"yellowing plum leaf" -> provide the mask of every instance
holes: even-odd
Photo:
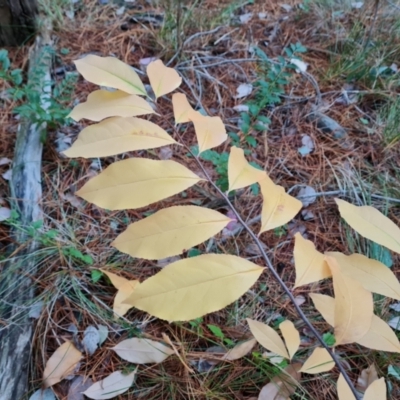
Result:
[[[283,341],[275,330],[267,325],[263,323],[247,318],[250,330],[255,338],[262,346],[268,350],[273,352],[285,358],[289,359],[290,357]]]
[[[94,55],[88,55],[83,58],[73,61],[79,73],[88,81],[100,85],[114,88],[130,94],[142,95],[146,95],[146,90],[137,73],[128,65],[114,57],[101,57]]]
[[[231,219],[216,211],[202,207],[194,206],[174,206],[160,210],[148,217],[132,224],[121,234],[116,238],[112,245],[121,251],[131,255],[133,257],[158,260],[173,256],[180,254],[186,250],[201,243],[220,232],[223,228],[227,226]]]
[[[204,116],[199,114],[192,118],[195,130],[200,153],[204,151],[218,146],[224,142],[227,138],[226,130],[224,125],[220,117],[216,117]]]
[[[231,361],[239,359],[245,356],[250,352],[257,342],[256,339],[251,339],[244,342],[238,344],[226,353],[223,358],[225,360]]]
[[[132,117],[127,118],[117,117],[113,117],[87,127],[80,132],[77,139],[69,149],[62,153],[71,158],[76,157],[93,158],[110,156],[132,151],[156,148],[167,145],[178,144],[168,133],[157,125],[149,121],[143,119]]]
[[[121,358],[132,363],[139,364],[156,363],[160,363],[175,352],[174,350],[167,346],[159,342],[147,339],[131,338],[122,341],[112,348]]]
[[[338,400],[355,400],[355,398],[350,388],[344,378],[342,374],[341,373],[338,379],[337,384]]]
[[[363,288],[361,284],[345,275],[341,271],[335,258],[327,256],[325,257],[331,270],[333,278],[333,284],[335,296],[334,326],[335,332],[336,345],[356,342],[364,336],[369,330],[371,326],[373,315],[373,302],[372,293]]]
[[[68,116],[77,121],[78,121],[84,118],[94,121],[100,121],[106,118],[115,116],[124,117],[129,117],[150,114],[154,112],[151,106],[142,98],[136,95],[126,93],[118,90],[113,92],[105,90],[97,90],[89,94],[86,102],[77,104]]]
[[[116,397],[121,394],[127,391],[132,385],[134,381],[136,370],[131,373],[126,375],[125,375],[120,371],[116,371],[104,379],[95,383],[86,390],[83,394],[87,397],[91,399],[97,400],[110,399]]]
[[[202,115],[193,109],[187,99],[186,95],[182,93],[174,93],[172,96],[172,100],[175,122],[175,124],[188,122]]]
[[[245,158],[243,150],[237,147],[233,146],[231,149],[228,164],[229,191],[238,189],[243,188],[249,186],[266,178],[266,173],[250,165]]]
[[[197,175],[182,165],[172,160],[153,160],[142,158],[132,158],[125,160],[116,162],[108,167],[97,176],[88,181],[76,194],[86,200],[100,207],[111,210],[133,209],[143,207],[171,196],[180,192],[195,184],[201,180]]]
[[[66,341],[54,352],[47,362],[45,368],[43,375],[43,384],[44,388],[49,387],[59,382],[69,375],[74,369],[82,357],[82,353],[78,350],[75,347],[70,341]]]
[[[300,345],[300,336],[298,330],[297,330],[292,322],[288,320],[284,320],[279,326],[279,330],[280,329],[283,337],[291,359],[292,359],[295,354],[297,351]]]
[[[157,60],[150,63],[147,67],[147,74],[152,88],[157,98],[171,92],[181,85],[182,79],[176,71],[172,68],[166,67],[161,60]]]
[[[338,252],[327,252],[326,255],[335,258],[343,274],[344,274],[361,283],[362,286],[369,291],[400,300],[400,284],[396,277],[390,269],[383,264],[376,260],[370,259],[360,254],[354,254],[347,256]]]
[[[305,362],[300,370],[302,372],[310,374],[314,374],[329,371],[336,365],[326,349],[318,347],[319,348],[315,348],[311,355]]]
[[[323,254],[317,251],[314,245],[311,241],[304,239],[300,233],[295,234],[294,258],[296,274],[296,279],[294,288],[330,277],[332,274],[326,261]]]
[[[125,299],[137,288],[140,283],[137,279],[132,281],[128,281],[123,285],[120,287],[114,299],[113,306],[113,308],[114,312],[120,316],[124,316],[126,313],[131,307],[128,305],[124,303]]]
[[[107,275],[113,285],[118,291],[114,299],[113,308],[114,312],[116,312],[119,316],[123,316],[131,307],[123,303],[126,297],[130,295],[136,287],[140,284],[138,280],[133,280],[131,281],[127,279],[105,270],[101,269],[101,271]]]
[[[357,343],[365,347],[381,351],[394,352],[400,352],[400,343],[396,335],[387,323],[374,314],[373,316],[370,328],[366,334],[355,343]],[[329,296],[320,294],[311,293],[310,296],[316,308],[327,322],[332,326],[334,326],[334,319],[335,299]]]
[[[242,296],[256,281],[264,269],[244,259],[232,255],[210,254],[205,254],[193,258],[183,259],[168,265],[155,275],[144,281],[125,302],[156,317],[169,321],[185,321],[198,318],[208,313],[222,309]]]
[[[269,177],[259,182],[263,198],[263,202],[261,220],[261,228],[260,233],[282,226],[294,218],[301,208],[303,204],[299,200],[285,193],[285,191],[283,187],[274,184],[269,178]]]
[[[341,199],[335,199],[338,206],[341,217],[355,230],[364,237],[390,249],[395,252],[400,253],[400,228],[393,222],[376,209],[370,206],[355,206]]]
[[[387,398],[387,389],[384,378],[380,378],[372,383],[371,384],[367,389],[364,396],[363,400],[386,400]]]
[[[116,274],[110,272],[103,269],[100,269],[110,280],[113,285],[116,289],[119,289],[128,282],[129,282],[129,280]]]

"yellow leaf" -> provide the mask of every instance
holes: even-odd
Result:
[[[167,346],[159,342],[147,339],[131,338],[122,341],[112,348],[121,358],[132,363],[139,364],[156,363],[160,363],[175,352]]]
[[[124,117],[129,117],[149,114],[154,113],[153,109],[145,100],[138,96],[119,91],[112,92],[105,90],[97,90],[89,94],[86,102],[77,104],[68,116],[77,121],[78,121],[84,118],[94,121],[100,121],[106,118],[115,116]]]
[[[300,336],[298,330],[297,330],[292,322],[288,320],[284,320],[279,326],[279,330],[280,329],[290,356],[291,360],[297,351],[300,345]]]
[[[78,350],[75,347],[70,341],[66,341],[55,351],[47,362],[45,368],[43,375],[43,384],[45,388],[49,387],[59,382],[69,375],[73,371],[75,367],[82,357],[82,353]]]
[[[125,278],[110,272],[103,269],[100,269],[110,280],[113,285],[116,289],[119,289],[127,283],[129,282],[129,280]]]
[[[126,312],[132,307],[124,303],[125,299],[137,288],[140,283],[137,279],[132,281],[128,281],[123,285],[120,287],[114,299],[113,305],[113,309],[115,313],[119,316],[123,316],[127,313]],[[114,319],[117,319],[117,315],[116,318]]]
[[[182,165],[172,160],[153,160],[142,158],[131,158],[123,161],[116,162],[108,167],[97,176],[88,181],[76,194],[86,200],[100,207],[111,210],[133,209],[143,207],[171,196],[184,190],[202,180],[194,173]]]
[[[231,222],[231,219],[216,211],[202,207],[194,206],[174,206],[169,208],[163,209],[148,217],[132,224],[121,234],[116,238],[112,245],[121,251],[131,255],[133,257],[158,260],[180,254],[186,250],[201,243],[215,235]]]
[[[379,379],[378,376],[375,365],[371,364],[368,368],[362,370],[360,375],[357,380],[357,382],[356,389],[359,391],[364,393],[371,383],[375,382],[374,381]]]
[[[313,374],[330,371],[335,365],[333,360],[326,349],[319,347],[314,349],[313,353],[311,355],[305,362],[299,372],[309,373],[307,374]]]
[[[161,60],[157,60],[150,63],[147,67],[147,74],[152,88],[157,98],[171,92],[181,85],[182,79],[176,71],[172,68],[166,67]]]
[[[161,319],[169,321],[187,321],[221,309],[232,303],[245,293],[256,281],[264,269],[244,259],[232,255],[206,254],[195,257],[181,260],[168,265],[155,275],[144,281],[125,302],[137,308]]]
[[[370,328],[366,334],[355,343],[357,343],[365,347],[381,351],[394,352],[400,353],[400,343],[396,335],[387,323],[374,314],[373,316]],[[311,293],[310,296],[316,308],[327,322],[332,326],[334,326],[334,319],[335,299],[329,296],[320,294]]]
[[[326,255],[335,258],[340,268],[342,273],[361,283],[362,286],[369,291],[400,300],[400,284],[396,277],[390,269],[383,264],[376,260],[370,259],[360,254],[354,254],[347,256],[338,252],[327,252]]]
[[[296,274],[296,280],[294,288],[330,277],[332,275],[328,265],[325,260],[324,255],[316,250],[314,244],[310,241],[303,238],[300,233],[296,233],[295,235],[294,258]]]
[[[283,341],[275,330],[267,325],[263,323],[247,318],[250,330],[256,339],[262,346],[268,350],[273,352],[285,358],[289,359],[290,357]]]
[[[263,198],[263,202],[261,220],[261,228],[260,233],[282,226],[294,218],[300,210],[302,206],[302,202],[285,193],[284,188],[278,185],[275,185],[268,176],[267,178],[259,182]]]
[[[138,280],[133,280],[131,281],[124,278],[108,271],[101,269],[102,272],[106,274],[115,288],[118,289],[117,293],[114,299],[113,308],[114,312],[121,316],[125,315],[127,311],[132,307],[128,305],[122,303],[133,291],[136,287],[140,284]]]
[[[344,378],[342,374],[340,374],[337,384],[338,399],[341,400],[355,400],[355,398],[350,388]]]
[[[387,389],[384,378],[380,378],[380,379],[373,382],[368,388],[365,393],[363,400],[386,400],[387,398]]]
[[[237,345],[227,352],[223,357],[224,361],[225,360],[231,361],[239,359],[245,356],[250,352],[257,342],[256,339],[251,339]]]
[[[338,206],[341,217],[355,230],[364,237],[390,249],[395,252],[400,253],[400,230],[398,226],[376,209],[370,206],[355,206],[343,200],[335,199]]]
[[[121,117],[113,117],[87,127],[80,132],[77,139],[69,149],[63,152],[67,157],[78,157],[91,158],[111,156],[131,151],[149,149],[174,144],[179,144],[164,130],[157,125],[149,121],[143,119],[132,117],[125,118]]]
[[[186,95],[181,93],[174,93],[172,96],[172,100],[175,122],[175,124],[188,122],[201,115],[199,112],[194,110],[191,106],[187,99]]]
[[[88,81],[98,85],[115,88],[130,94],[142,95],[146,95],[146,90],[137,73],[128,65],[114,57],[101,57],[94,55],[87,55],[87,56],[78,60],[74,61],[76,67],[79,73]]]
[[[337,262],[333,257],[325,256],[331,270],[333,278],[333,284],[335,296],[335,310],[334,312],[336,345],[356,342],[364,336],[370,329],[373,316],[373,302],[372,293],[363,288],[360,283],[341,273],[340,268],[337,264]]]
[[[216,117],[204,116],[199,114],[192,118],[194,126],[199,147],[199,153],[212,148],[218,146],[224,142],[228,137],[226,133],[225,127],[220,117]]]
[[[228,165],[229,191],[239,189],[244,187],[249,186],[266,178],[266,173],[250,165],[245,158],[243,150],[237,147],[231,147]]]

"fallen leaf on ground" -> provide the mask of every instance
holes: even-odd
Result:
[[[315,189],[310,186],[306,185],[303,185],[297,195],[297,198],[302,202],[303,206],[303,207],[307,207],[316,201],[316,193]]]
[[[86,390],[83,394],[87,397],[94,400],[98,400],[109,399],[113,398],[127,391],[132,385],[136,374],[136,370],[128,375],[123,375],[121,371],[114,372],[110,375],[104,379],[100,381],[95,383]]]
[[[245,356],[250,352],[257,342],[257,340],[255,339],[251,339],[237,345],[227,352],[227,354],[222,359],[231,361],[239,359]]]
[[[299,149],[298,147],[298,151],[303,157],[309,154],[313,151],[315,147],[314,143],[312,139],[309,135],[302,135],[302,145]]]
[[[290,61],[290,63],[296,66],[297,72],[306,72],[308,65],[308,64],[303,61],[298,59],[292,58]]]
[[[147,339],[131,338],[132,339],[127,339],[119,343],[111,349],[114,351],[123,359],[136,364],[160,363],[174,353],[173,349],[159,342]]]
[[[56,398],[53,392],[49,387],[48,389],[44,389],[46,390],[39,389],[33,393],[29,399],[30,400],[56,400]],[[75,400],[73,399],[69,399],[69,398],[66,400]]]
[[[379,379],[378,376],[376,369],[374,364],[371,364],[369,367],[361,371],[361,373],[357,380],[357,382],[356,389],[360,391],[361,392],[365,392],[371,383]]]
[[[9,219],[11,216],[11,210],[7,207],[0,207],[0,222]]]
[[[43,375],[44,387],[46,388],[51,386],[61,381],[73,371],[76,365],[80,360],[82,356],[82,353],[76,349],[74,345],[70,341],[66,341],[55,351],[47,362],[45,368]]]
[[[235,97],[237,99],[245,97],[251,94],[253,88],[252,84],[248,84],[244,83],[246,84],[240,84],[237,88],[236,90],[237,94]]]
[[[76,377],[75,377],[69,389],[68,394],[67,400],[85,400],[84,397],[83,392],[93,385],[92,379],[88,378],[86,379],[82,376],[78,376]]]
[[[97,349],[100,338],[99,332],[96,327],[92,326],[88,326],[85,330],[84,332],[84,336],[82,342],[82,344],[89,355],[93,355],[94,353]]]
[[[296,363],[286,367],[286,368],[271,380],[271,382],[264,386],[261,391],[259,395],[258,400],[288,400],[291,395],[294,394],[299,383],[301,376],[300,368],[302,364]]]

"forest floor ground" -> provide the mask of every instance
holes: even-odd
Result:
[[[400,278],[400,257],[354,233],[340,218],[334,198],[339,197],[358,205],[371,204],[400,226],[400,61],[400,2],[381,0],[376,11],[374,0],[361,5],[348,1],[264,1],[158,0],[100,4],[94,0],[54,3],[46,9],[54,21],[54,87],[65,84],[64,93],[57,99],[61,112],[86,99],[95,86],[80,78],[75,78],[73,61],[87,54],[116,57],[143,72],[147,57],[156,57],[176,68],[183,78],[181,89],[196,108],[221,117],[229,133],[229,143],[206,154],[205,162],[209,172],[223,189],[226,184],[227,147],[234,142],[246,150],[247,158],[264,168],[275,182],[296,196],[305,185],[315,190],[316,196],[304,205],[303,212],[282,228],[264,234],[260,237],[282,279],[292,288],[295,280],[293,257],[294,234],[298,232],[313,241],[319,251],[358,252],[384,262]],[[43,308],[38,316],[32,346],[31,376],[32,390],[39,388],[46,361],[64,339],[80,340],[87,326],[105,325],[109,332],[106,340],[92,356],[85,355],[76,374],[98,381],[117,369],[132,370],[132,366],[109,349],[124,338],[142,336],[162,341],[162,334],[168,334],[185,362],[174,355],[161,364],[142,366],[138,369],[135,385],[117,399],[227,399],[248,400],[258,398],[261,389],[277,372],[277,368],[262,357],[263,349],[257,345],[248,356],[232,362],[209,363],[211,346],[227,347],[250,336],[245,319],[252,318],[275,326],[285,318],[294,321],[307,348],[317,343],[274,278],[267,274],[243,297],[227,308],[187,323],[166,323],[132,308],[123,318],[113,318],[112,308],[115,289],[98,269],[104,269],[129,279],[143,280],[157,272],[167,263],[138,260],[117,251],[109,245],[129,223],[155,211],[156,207],[122,212],[106,211],[83,201],[73,194],[89,178],[119,157],[98,160],[66,159],[60,152],[69,147],[86,123],[66,121],[51,128],[45,143],[42,174],[44,223],[32,228],[32,236],[43,243],[36,256],[40,263],[40,274],[35,279],[38,300],[43,301]],[[389,374],[387,369],[400,364],[400,355],[369,350],[357,345],[345,345],[338,352],[354,382],[365,368],[374,363],[379,375],[389,380],[389,399],[400,399],[400,375]],[[243,256],[263,266],[259,251],[246,233],[235,236],[223,235],[190,251],[192,255],[211,251]],[[338,370],[323,374],[302,376],[301,385],[291,399],[335,399]],[[2,95],[0,156],[12,160],[18,119],[13,109],[22,102]],[[212,188],[201,186],[162,202],[162,206],[196,204],[227,212],[226,208]],[[303,310],[321,333],[333,332],[314,307],[308,294],[311,290],[331,295],[331,286],[325,281],[293,290]],[[256,190],[249,189],[238,192],[233,200],[237,210],[256,232],[262,201]],[[193,159],[176,146],[169,150],[164,149],[140,153],[163,159],[173,158],[197,171]],[[339,139],[308,117],[316,106],[325,117],[333,119],[346,133]],[[398,315],[390,306],[392,299],[376,296],[376,312],[385,322]],[[12,67],[26,69],[28,61],[28,46],[9,50]],[[0,223],[3,262],[9,257],[9,227],[19,225],[16,219]],[[161,99],[160,106],[165,112],[155,121],[168,131],[173,125],[172,107],[169,99]],[[6,208],[9,195],[7,177],[9,163],[0,164],[0,198]],[[65,380],[53,387],[58,399],[67,399],[71,381]],[[290,66],[290,59],[296,57],[309,65],[303,74]],[[236,90],[243,84],[252,85],[252,92],[242,97]],[[254,115],[237,107],[249,104],[260,107]],[[195,145],[189,130],[185,137],[189,146]],[[11,86],[5,81],[0,84],[2,93]],[[271,120],[266,129],[262,122]],[[304,350],[299,360],[308,356]]]

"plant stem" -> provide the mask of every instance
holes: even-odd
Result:
[[[295,297],[276,271],[270,259],[264,249],[261,242],[254,232],[249,228],[227,196],[212,180],[197,156],[195,156],[189,147],[185,146],[188,151],[194,158],[208,181],[222,197],[235,215],[238,221],[241,223],[258,247],[265,262],[268,268],[290,299],[300,317],[307,326],[312,332],[323,348],[325,348],[334,361],[350,388],[356,400],[361,400],[345,369],[336,355],[328,345],[324,341],[318,331],[316,330],[295,300]],[[180,136],[177,132],[177,134],[182,144],[182,141]]]

